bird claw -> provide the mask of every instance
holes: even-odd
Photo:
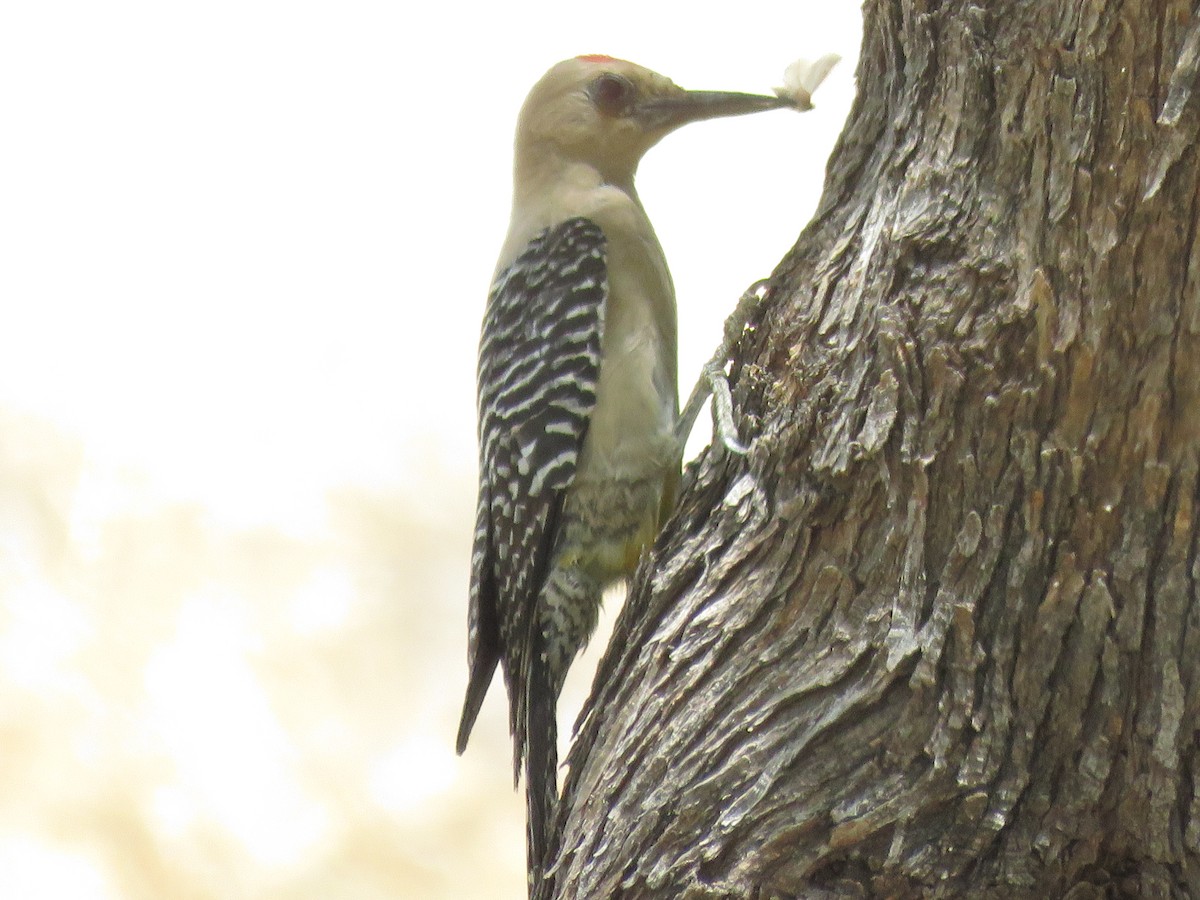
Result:
[[[712,395],[713,431],[723,447],[735,455],[745,455],[750,448],[741,442],[734,421],[732,395],[725,370],[732,348],[740,338],[751,316],[764,299],[768,281],[764,279],[751,286],[741,297],[734,311],[724,323],[722,342],[713,356],[702,368],[701,376],[681,414],[676,433],[677,440],[681,449],[686,442],[705,399]]]
[[[731,391],[724,367],[724,362],[718,365],[711,362],[703,368],[703,377],[708,383],[708,387],[713,399],[711,410],[713,421],[713,430],[723,446],[734,455],[745,455],[749,448],[741,443],[733,418],[733,404]]]

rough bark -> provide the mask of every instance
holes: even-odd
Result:
[[[822,208],[775,274],[770,297],[741,342],[733,372],[740,430],[755,440],[744,459],[708,452],[693,471],[680,508],[631,589],[571,754],[559,822],[559,860],[543,897],[1200,897],[1200,522],[1200,260],[1198,178],[1200,15],[1191,0],[1055,2],[1040,0],[867,0],[858,99],[830,164]]]

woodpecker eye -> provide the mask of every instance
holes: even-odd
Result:
[[[632,103],[635,91],[634,86],[627,78],[610,73],[606,73],[597,77],[589,86],[589,95],[600,112],[609,116],[620,116],[627,112]]]

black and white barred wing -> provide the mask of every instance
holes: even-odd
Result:
[[[596,398],[607,287],[604,234],[594,222],[576,217],[540,233],[496,281],[489,297],[480,348],[478,376],[479,390],[480,486],[473,554],[469,617],[470,680],[458,740],[461,753],[498,661],[503,657],[510,691],[510,723],[517,736],[515,761],[518,768],[524,744],[522,683],[527,673],[537,597],[548,572],[562,499],[573,478]]]

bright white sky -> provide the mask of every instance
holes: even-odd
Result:
[[[836,51],[846,57],[817,96],[817,111],[703,124],[670,137],[646,159],[638,183],[673,267],[680,299],[684,383],[719,338],[719,323],[744,286],[766,274],[795,238],[799,210],[812,209],[821,188],[823,165],[851,92],[859,13],[853,2],[607,3],[601,8],[550,2],[515,4],[282,3],[215,0],[202,3],[12,3],[0,17],[0,285],[6,321],[0,332],[0,406],[33,411],[84,437],[90,459],[142,471],[155,494],[195,499],[232,525],[267,521],[319,527],[324,490],[332,483],[402,484],[413,465],[443,456],[450,471],[473,469],[473,357],[483,300],[509,211],[511,126],[525,91],[551,62],[574,53],[603,52],[640,61],[687,87],[766,91],[794,57]]]
[[[417,896],[494,897],[496,871],[520,888],[521,825],[508,774],[503,691],[494,685],[467,756],[455,759],[450,746],[465,678],[465,561],[473,512],[475,353],[487,285],[508,220],[512,126],[527,89],[554,61],[599,52],[638,61],[691,88],[768,92],[796,56],[843,55],[807,115],[784,112],[695,125],[667,138],[642,164],[638,187],[670,261],[680,301],[681,391],[686,394],[743,288],[772,271],[821,195],[824,166],[852,98],[861,11],[853,0],[666,4],[612,0],[606,3],[410,4],[206,0],[189,3],[63,0],[0,5],[0,423],[35,422],[0,434],[0,547],[0,729],[25,741],[0,808],[0,895],[28,897],[122,897],[133,845],[157,862],[161,884],[145,895],[225,896],[232,871],[250,897],[383,896],[367,884],[423,884]],[[107,818],[74,828],[80,803],[126,825],[141,843],[117,841]],[[370,835],[391,848],[372,869]],[[97,785],[111,785],[111,797],[88,800]]]

